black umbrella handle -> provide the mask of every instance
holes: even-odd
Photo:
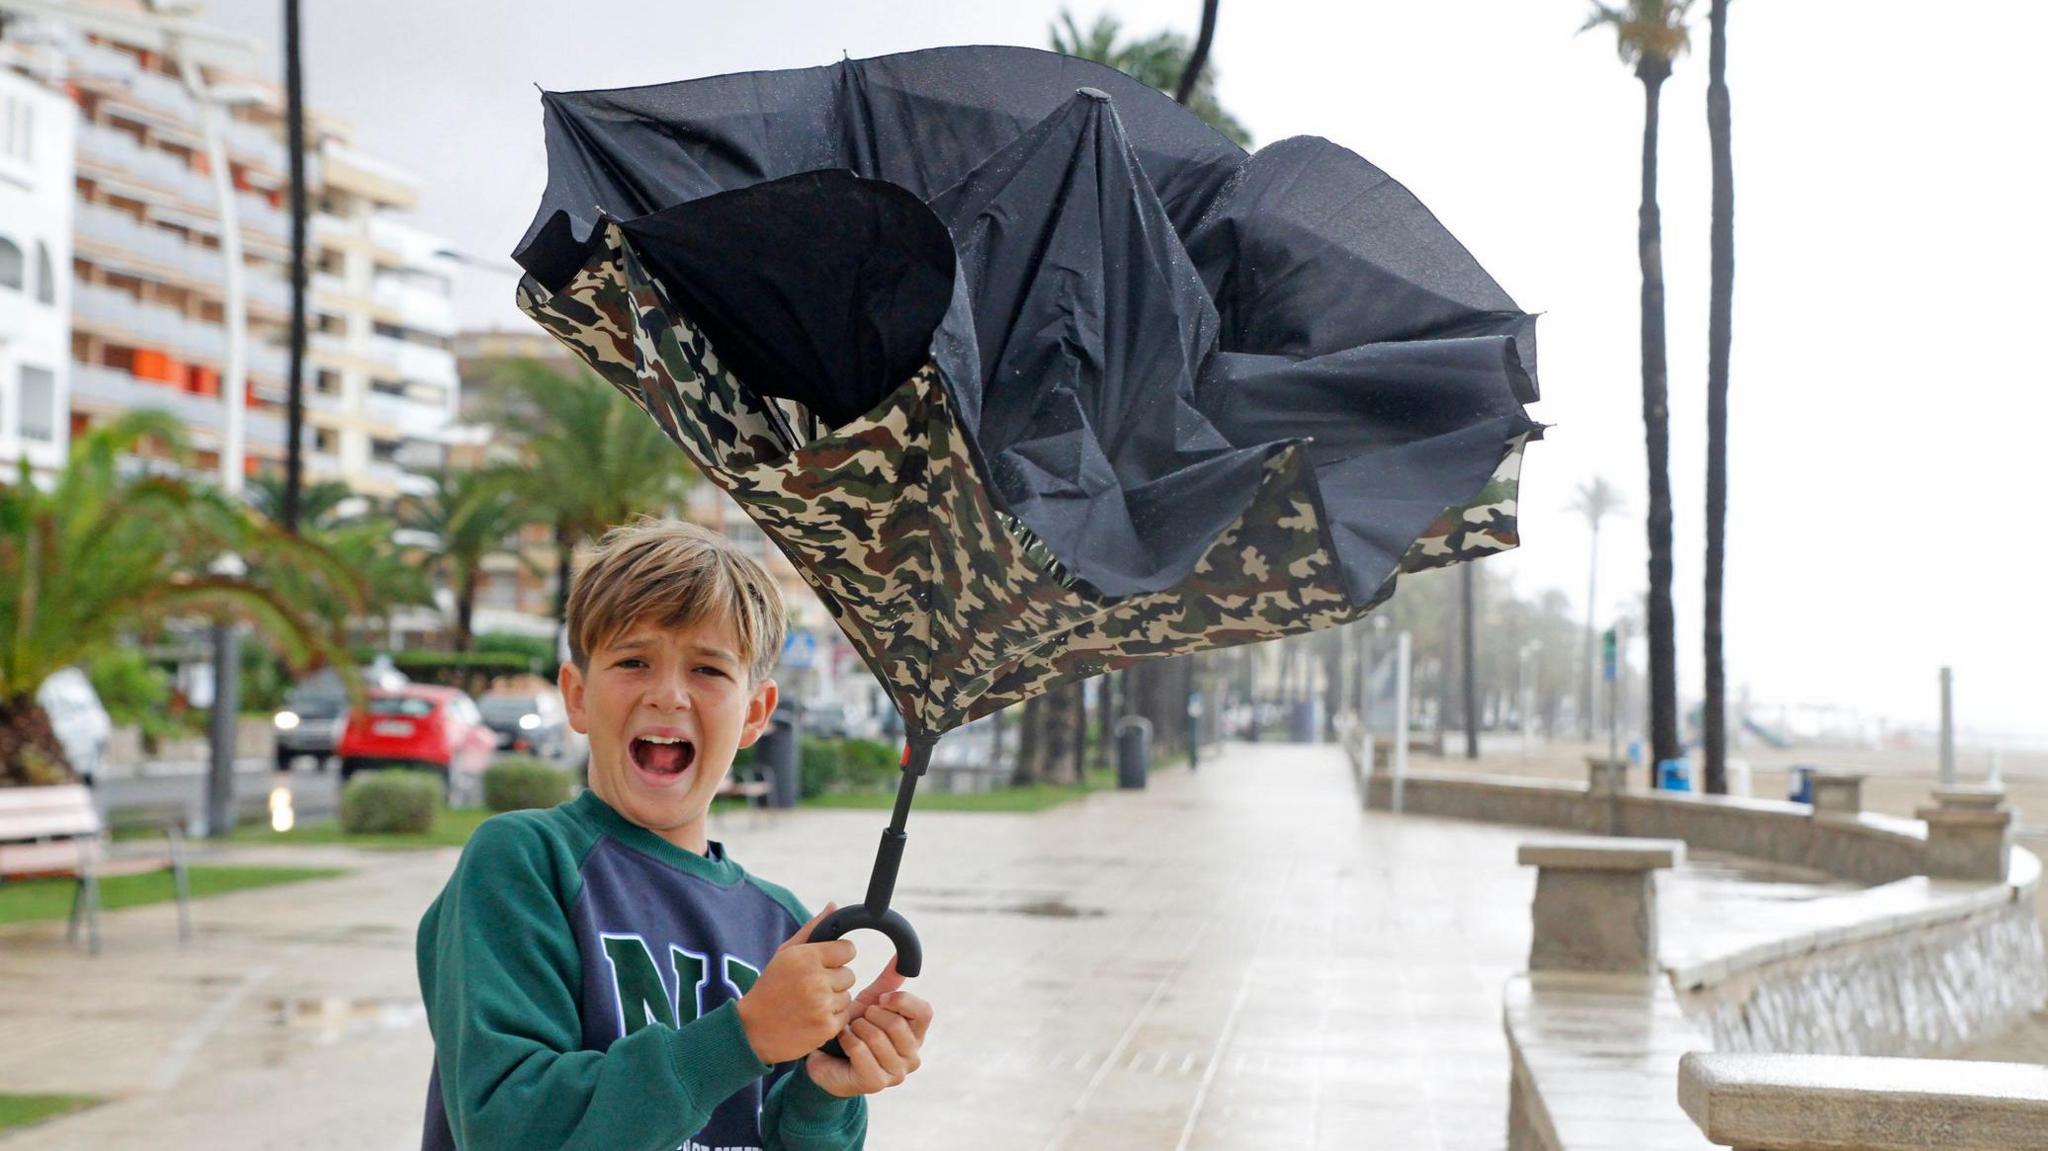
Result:
[[[927,768],[937,736],[911,736],[902,761],[902,774],[890,826],[883,832],[865,902],[841,908],[820,922],[809,935],[809,942],[828,942],[857,930],[876,930],[894,945],[897,972],[908,979],[921,974],[922,950],[919,938],[909,922],[890,905],[908,835],[903,830],[917,783]],[[820,1048],[833,1056],[844,1057],[844,1051],[835,1036]]]

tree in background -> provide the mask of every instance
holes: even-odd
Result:
[[[517,472],[485,469],[453,470],[445,468],[434,476],[432,490],[401,503],[400,525],[433,538],[426,567],[448,581],[454,596],[456,616],[455,651],[468,652],[471,646],[478,579],[485,557],[504,549],[504,541],[532,518],[522,507],[515,491]]]
[[[1606,516],[1620,512],[1624,506],[1619,490],[1597,475],[1591,480],[1580,485],[1570,509],[1586,519],[1591,537],[1584,637],[1583,676],[1578,708],[1581,740],[1592,740],[1595,705],[1594,677],[1596,630],[1597,581],[1600,523]]]
[[[1727,0],[1712,0],[1710,8],[1710,50],[1707,106],[1712,168],[1708,401],[1706,560],[1704,603],[1704,715],[1702,734],[1705,790],[1712,794],[1726,794],[1726,713],[1722,615],[1727,479],[1727,407],[1734,265],[1732,156],[1730,105],[1725,73]]]
[[[1187,38],[1177,31],[1161,31],[1143,40],[1119,40],[1123,28],[1118,18],[1104,13],[1083,33],[1069,11],[1062,10],[1059,20],[1048,29],[1051,50],[1105,64],[1165,93],[1175,94],[1191,60],[1192,48]],[[1182,101],[1187,108],[1240,146],[1249,146],[1252,137],[1246,128],[1221,105],[1216,94],[1217,74],[1213,66],[1202,67],[1187,98]]]
[[[1598,2],[1580,31],[1604,26],[1614,29],[1621,62],[1630,65],[1645,89],[1641,205],[1639,211],[1639,257],[1642,275],[1641,310],[1642,389],[1649,477],[1648,543],[1652,765],[1680,756],[1675,657],[1675,619],[1671,591],[1673,576],[1672,504],[1669,480],[1669,427],[1661,231],[1656,186],[1660,86],[1671,75],[1673,60],[1690,44],[1685,18],[1693,0],[1631,0],[1621,8]]]
[[[323,480],[302,488],[298,497],[298,534],[319,546],[355,575],[363,593],[358,604],[316,602],[312,605],[339,628],[373,633],[353,636],[360,641],[379,643],[393,612],[403,607],[434,607],[433,587],[427,572],[408,555],[395,536],[400,527],[393,518],[338,480]],[[255,511],[283,530],[283,510],[288,488],[287,478],[274,472],[253,476],[245,493]],[[289,567],[261,576],[298,603],[317,596],[316,589]],[[335,616],[335,610],[347,607],[355,611],[353,618]]]
[[[0,488],[0,584],[11,591],[0,599],[0,785],[55,783],[70,778],[69,766],[35,694],[45,678],[62,667],[87,664],[128,637],[175,618],[213,616],[245,620],[280,647],[293,663],[342,651],[339,634],[313,602],[359,605],[362,591],[352,572],[317,545],[289,536],[216,490],[167,474],[136,474],[122,463],[146,440],[165,448],[174,461],[188,458],[179,423],[160,411],[141,408],[74,438],[67,463],[48,492],[35,485],[24,468],[16,484]],[[307,594],[297,596],[264,581],[265,572],[296,571]],[[214,574],[215,560],[229,552],[243,557],[251,571],[248,577]]]
[[[565,373],[536,360],[509,362],[496,377],[484,405],[490,420],[514,442],[521,458],[508,488],[527,516],[553,525],[557,552],[556,619],[564,620],[575,548],[637,515],[668,512],[686,496],[692,476],[687,460],[647,415],[590,372]]]

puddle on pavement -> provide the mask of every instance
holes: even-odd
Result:
[[[1103,909],[1078,907],[1061,898],[1054,897],[1008,902],[969,903],[965,902],[935,902],[917,904],[915,910],[922,912],[973,915],[1010,915],[1035,918],[1077,919],[1102,917],[1107,914]]]
[[[378,999],[353,999],[345,997],[305,997],[301,998],[273,998],[268,1002],[273,1023],[296,1034],[302,1034],[320,1044],[330,1044],[355,1035],[403,1030],[424,1023],[424,1006],[416,1000]]]

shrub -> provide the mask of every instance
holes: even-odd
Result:
[[[895,785],[899,771],[899,752],[888,744],[864,739],[803,739],[800,744],[801,794],[806,799],[831,791],[887,790]]]
[[[341,794],[340,817],[344,834],[426,834],[432,830],[442,788],[439,778],[427,773],[408,770],[386,770],[359,774],[353,777]]]
[[[171,677],[169,673],[149,663],[138,649],[122,646],[96,655],[87,668],[87,676],[113,722],[122,725],[140,725],[148,717],[162,715],[167,709],[171,693]]]
[[[483,794],[485,806],[495,812],[552,807],[569,799],[569,777],[565,772],[537,759],[521,757],[509,757],[491,765],[483,775]]]

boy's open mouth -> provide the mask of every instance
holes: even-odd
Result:
[[[630,754],[635,766],[652,776],[679,776],[694,764],[695,756],[694,743],[686,739],[662,737],[642,737],[633,739],[630,744]]]

